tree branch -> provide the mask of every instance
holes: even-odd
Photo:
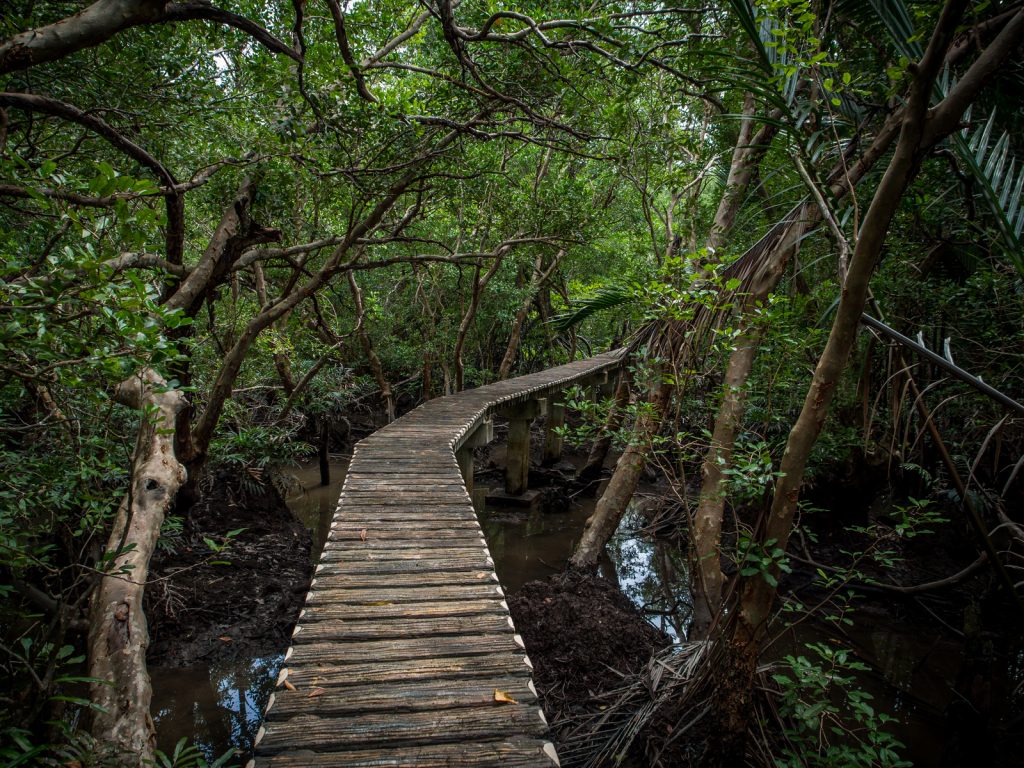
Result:
[[[299,54],[256,23],[246,18],[214,6],[203,0],[169,3],[164,0],[99,0],[78,13],[49,25],[19,33],[0,44],[0,74],[26,69],[39,64],[60,59],[84,49],[98,46],[123,30],[136,26],[188,20],[208,20],[238,29],[247,34],[273,53],[286,55],[299,61]]]

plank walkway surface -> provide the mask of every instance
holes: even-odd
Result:
[[[454,453],[492,413],[558,392],[620,366],[619,352],[614,352],[429,401],[360,442],[355,448],[328,538],[257,740],[255,765],[265,768],[322,768],[326,766],[557,766],[555,747],[545,738],[548,728],[537,699],[522,638],[516,634],[491,558]],[[508,695],[515,703],[495,702],[495,690]]]

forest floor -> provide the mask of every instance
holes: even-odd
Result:
[[[620,688],[626,679],[643,671],[653,653],[670,644],[669,637],[652,626],[615,584],[600,576],[567,571],[543,580],[530,582],[507,600],[518,631],[523,635],[534,670],[534,677],[546,715],[559,735],[575,725],[575,718],[596,713],[607,701],[607,694]]]
[[[146,610],[152,641],[147,658],[151,664],[167,667],[182,667],[248,656],[253,657],[282,652],[286,648],[312,576],[309,532],[293,515],[275,489],[248,490],[236,480],[222,474],[216,477],[211,490],[193,507],[179,534],[164,538],[165,544],[152,560],[151,585],[146,588]],[[205,539],[220,545],[231,531],[242,529],[222,552],[212,552]]]

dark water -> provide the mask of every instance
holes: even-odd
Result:
[[[944,732],[941,715],[952,695],[950,685],[960,666],[961,645],[889,620],[858,615],[855,625],[847,629],[841,642],[870,664],[871,671],[861,675],[858,684],[872,695],[875,708],[899,718],[891,730],[907,747],[902,756],[923,768],[941,765]],[[259,725],[260,715],[281,665],[280,655],[266,658],[244,658],[224,665],[186,669],[152,670],[155,694],[153,707],[162,750],[169,751],[182,736],[194,739],[211,758],[233,747],[248,751]],[[595,504],[594,499],[577,499],[566,512],[551,514],[487,508],[483,502],[485,488],[477,488],[473,496],[499,576],[505,589],[514,593],[526,582],[562,571]],[[630,512],[610,546],[601,572],[613,579],[650,622],[678,641],[685,637],[689,616],[687,559],[674,548],[631,533],[642,526],[643,519],[635,509]],[[332,485],[321,488],[316,465],[296,469],[297,489],[288,499],[289,508],[313,531],[315,561],[327,535],[348,462],[336,462],[332,467]],[[831,628],[805,621],[792,629],[780,632],[769,653],[774,659],[804,653],[807,642],[837,642]]]
[[[922,632],[918,627],[868,615],[854,614],[856,621],[838,641],[831,626],[805,621],[789,629],[781,629],[767,656],[769,660],[808,654],[807,643],[843,644],[872,667],[869,671],[857,674],[857,685],[872,696],[872,706],[898,719],[886,728],[907,746],[900,755],[920,768],[941,765],[947,726],[941,715],[954,695],[950,687],[961,664],[962,644]],[[643,526],[643,519],[635,507],[630,510],[608,548],[609,559],[601,570],[614,580],[651,623],[677,641],[685,637],[689,621],[688,566],[685,555],[670,546],[632,533]],[[583,498],[565,514],[519,513],[482,508],[477,508],[501,583],[512,593],[532,579],[544,578],[563,568],[596,501]]]
[[[158,749],[170,755],[180,738],[196,743],[210,761],[233,749],[241,750],[240,763],[244,763],[259,727],[262,714],[282,665],[281,653],[265,657],[244,657],[213,665],[204,665],[185,668],[150,668],[154,693],[152,708],[158,735]],[[313,539],[311,557],[316,563],[330,529],[330,524],[348,465],[348,459],[332,459],[330,485],[321,487],[318,465],[314,463],[290,470],[288,474],[295,477],[294,488],[286,500],[290,509],[311,531]]]

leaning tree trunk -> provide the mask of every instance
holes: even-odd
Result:
[[[546,270],[543,269],[543,255],[538,256],[534,269],[534,273],[529,285],[527,294],[516,313],[507,346],[498,370],[498,379],[503,380],[508,378],[515,363],[522,337],[522,330],[530,308],[538,291],[552,274],[565,254],[565,250],[559,250]]]
[[[657,434],[669,404],[674,387],[666,381],[662,381],[654,391],[650,399],[651,409],[639,417],[633,433],[633,439],[620,458],[608,486],[596,505],[595,512],[588,520],[582,536],[570,560],[570,566],[585,570],[595,570],[605,545],[615,532],[637,487],[647,461],[653,436]]]
[[[724,470],[731,466],[734,444],[742,422],[746,397],[746,384],[764,328],[754,328],[746,318],[736,347],[730,355],[724,378],[722,402],[715,420],[711,441],[703,459],[701,488],[691,534],[693,553],[691,569],[693,610],[689,639],[704,639],[708,636],[721,607],[721,598],[725,577],[721,570],[720,544],[725,505]]]
[[[764,330],[763,325],[758,325],[753,313],[768,297],[777,286],[790,259],[794,257],[808,225],[806,213],[810,208],[807,204],[770,253],[757,282],[744,302],[740,312],[741,332],[736,346],[730,354],[724,378],[722,403],[716,416],[711,439],[702,464],[702,483],[693,523],[692,540],[693,554],[691,571],[693,610],[690,639],[703,639],[707,637],[720,611],[724,576],[720,567],[720,546],[725,504],[725,491],[723,484],[726,469],[730,469],[736,438],[741,428],[746,405],[747,383]]]
[[[586,462],[577,474],[576,480],[582,482],[588,482],[597,478],[600,474],[613,442],[614,433],[620,428],[629,402],[630,378],[627,372],[623,371],[619,378],[614,397],[613,403],[600,437],[593,443]]]
[[[146,665],[148,631],[142,603],[149,565],[164,518],[187,474],[175,456],[173,429],[178,412],[186,405],[182,392],[166,389],[166,382],[149,368],[119,385],[115,399],[143,412],[133,459],[133,469],[129,492],[119,507],[106,549],[105,571],[91,600],[88,644],[90,676],[101,682],[91,684],[91,700],[97,708],[93,723],[93,735],[128,764],[139,765],[154,758],[155,730],[150,714],[152,688]]]

